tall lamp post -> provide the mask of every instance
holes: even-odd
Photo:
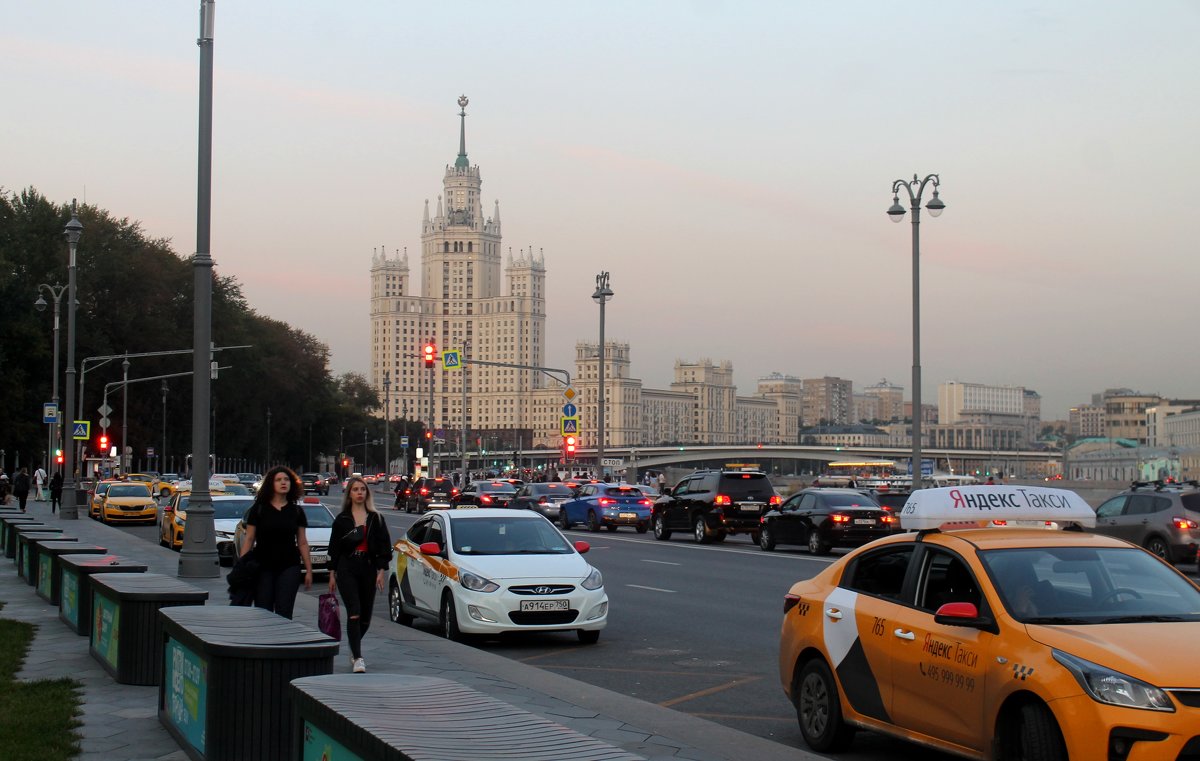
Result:
[[[69,254],[68,268],[67,339],[67,352],[65,376],[65,408],[68,413],[75,408],[75,377],[76,269],[77,247],[83,228],[77,216],[75,199],[72,203],[72,215],[64,230],[68,242]],[[74,446],[64,446],[64,479],[60,515],[60,520],[78,520],[78,506],[76,501],[75,456]],[[68,421],[67,430],[73,434],[74,422]]]
[[[49,464],[55,448],[53,443],[59,439],[61,427],[62,411],[59,406],[59,341],[60,319],[60,300],[67,287],[59,284],[52,285],[38,284],[39,295],[34,307],[40,312],[45,310],[47,303],[40,293],[44,291],[50,295],[54,303],[53,320],[53,361],[52,402],[56,408],[59,422],[50,424],[48,431],[47,465],[50,470],[54,469]],[[62,448],[66,448],[65,441]]]
[[[912,242],[912,328],[913,334],[912,397],[913,401],[912,424],[912,479],[913,489],[920,489],[922,481],[922,411],[920,350],[919,249],[919,229],[922,195],[927,185],[932,184],[932,198],[926,206],[931,216],[938,217],[946,206],[939,197],[940,177],[936,174],[929,174],[921,181],[915,173],[912,181],[896,180],[893,184],[893,203],[887,212],[893,222],[899,223],[905,215],[905,208],[901,206],[898,193],[901,188],[905,189],[911,204]]]
[[[385,464],[384,471],[390,477],[391,473],[390,458],[390,389],[391,385],[390,376],[390,370],[385,370],[383,383],[384,391],[384,407],[385,435],[384,439],[385,445]]]
[[[597,458],[598,474],[603,475],[604,471],[605,441],[606,436],[605,413],[605,305],[614,295],[609,285],[609,272],[605,271],[596,276],[596,288],[592,296],[593,300],[599,304],[599,338],[598,371],[598,404],[597,427]]]
[[[266,457],[265,468],[270,469],[271,434],[271,422],[272,416],[271,409],[268,407],[266,414],[267,421],[266,438]]]
[[[164,379],[161,384],[162,398],[162,408],[163,412],[162,417],[163,432],[162,441],[162,447],[159,459],[159,469],[160,473],[166,473],[166,455],[167,449],[166,445],[167,439],[167,396],[169,388],[167,381]]]
[[[120,473],[123,477],[129,469],[125,459],[128,440],[127,424],[128,374],[130,363],[127,358],[122,362],[123,378],[123,393],[122,410],[123,414],[122,427],[122,434],[119,452]]]
[[[194,294],[193,355],[192,493],[189,499],[188,514],[178,568],[178,576],[215,578],[221,574],[215,541],[213,507],[208,484],[210,476],[209,455],[211,451],[209,423],[211,381],[216,372],[216,364],[213,360],[212,327],[212,260],[210,246],[211,220],[213,61],[215,17],[215,0],[200,0],[200,27],[197,42],[200,52],[198,126],[197,219],[196,252],[193,258]]]

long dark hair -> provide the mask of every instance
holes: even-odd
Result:
[[[302,482],[293,470],[284,466],[277,466],[266,473],[255,496],[254,505],[269,506],[274,493],[274,479],[280,473],[286,473],[290,479],[291,485],[287,494],[288,503],[299,503],[304,497],[304,487]]]
[[[352,476],[345,484],[341,509],[339,514],[351,512],[352,508],[351,487],[360,482],[367,489],[365,507],[368,513],[372,513],[379,514],[374,504],[372,493],[363,478],[356,476]]]

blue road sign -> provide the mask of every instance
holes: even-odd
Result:
[[[561,435],[578,434],[578,418],[574,417],[563,417],[561,420]]]
[[[409,436],[402,436],[400,441],[402,448],[407,448],[409,445]]]
[[[563,405],[562,412],[563,417],[575,417],[578,411],[576,405],[569,402]]]
[[[90,421],[86,421],[76,420],[72,429],[72,438],[75,440],[87,440],[90,436]]]
[[[43,423],[49,424],[58,422],[58,408],[56,403],[43,403]]]
[[[461,369],[462,366],[460,352],[457,350],[448,350],[443,352],[442,356],[443,362],[443,368],[447,370],[454,370]]]

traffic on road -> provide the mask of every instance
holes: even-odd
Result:
[[[1031,515],[1005,511],[1013,499],[1038,499],[1039,488],[979,486],[921,490],[898,512],[881,508],[868,492],[812,488],[789,498],[747,492],[737,500],[712,487],[693,496],[668,487],[649,507],[650,532],[597,531],[602,523],[574,517],[574,502],[596,502],[627,486],[598,484],[561,499],[554,489],[495,488],[523,507],[503,509],[460,499],[447,478],[432,503],[409,485],[385,480],[373,486],[391,532],[400,547],[389,575],[389,594],[377,600],[377,616],[459,639],[509,658],[796,747],[832,752],[847,760],[974,758],[1065,759],[1103,742],[1102,758],[1168,758],[1157,751],[1200,743],[1197,717],[1200,675],[1164,663],[1179,632],[1200,628],[1200,589],[1196,583],[1197,515],[1189,510],[1200,487],[1134,487],[1113,517],[1134,506],[1133,494],[1156,496],[1164,524],[1176,529],[1166,546],[1192,543],[1172,566],[1160,559],[1151,535],[1135,546],[1106,534],[1091,507],[1074,497],[1087,513],[1053,510],[1054,526],[1085,531],[1009,529],[1005,521],[1045,521],[1047,510]],[[507,559],[542,557],[552,543],[497,526],[466,545],[449,539],[460,519],[493,517],[497,512],[535,518],[560,537],[553,554],[576,558],[599,577],[604,613],[594,620],[539,632],[494,623],[524,615],[555,616],[552,610],[525,611],[522,603],[557,604],[554,593],[487,608],[490,585],[511,589]],[[908,507],[952,490],[950,517],[981,513],[991,528],[915,528]],[[1018,567],[1054,587],[1056,604],[1047,615],[1022,613],[1009,590]],[[876,524],[860,541],[834,540],[823,528],[841,514]],[[1078,732],[1074,716],[1088,716],[1092,725],[1134,727],[1135,733]],[[328,494],[305,497],[337,513],[342,491],[336,483]],[[585,594],[589,575],[581,569],[555,578]],[[121,529],[157,542],[161,526],[122,525]],[[657,526],[670,507],[684,541]],[[758,510],[756,529],[745,521],[747,502]],[[1103,634],[1104,647],[1077,645]],[[575,602],[569,610],[594,610],[594,603]],[[1022,561],[1002,564],[1005,553]]]

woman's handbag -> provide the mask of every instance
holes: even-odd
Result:
[[[342,629],[340,621],[340,607],[336,594],[331,593],[319,594],[318,626],[319,630],[337,641],[341,641]]]
[[[356,526],[345,534],[338,540],[339,546],[343,552],[348,553],[354,552],[362,542],[366,533],[366,526]]]

